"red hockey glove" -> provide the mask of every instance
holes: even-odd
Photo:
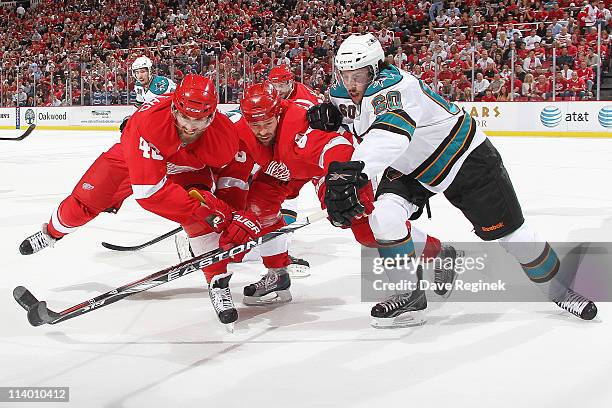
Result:
[[[196,210],[196,217],[210,226],[215,232],[219,233],[223,232],[230,223],[232,218],[233,211],[229,205],[222,200],[214,196],[210,191],[194,189],[190,189],[188,193],[190,197],[196,199],[202,203],[201,207]]]
[[[246,211],[238,211],[233,213],[231,220],[222,233],[220,239],[219,243],[222,248],[230,248],[234,246],[239,245],[257,237],[261,234],[262,229],[256,217],[253,213]]]

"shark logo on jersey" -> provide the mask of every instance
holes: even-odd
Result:
[[[372,85],[377,87],[384,88],[385,86],[385,81],[389,82],[391,81],[395,82],[396,80],[397,75],[393,73],[389,72],[390,73],[387,73],[383,76],[378,76],[372,83]]]
[[[155,84],[156,91],[164,91],[167,87],[166,81],[160,81]]]

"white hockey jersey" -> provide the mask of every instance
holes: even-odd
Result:
[[[352,101],[344,85],[339,82],[330,89],[331,102],[339,108],[345,118],[345,123],[352,127],[353,134],[362,139],[351,159],[365,162],[364,171],[372,180],[389,166],[404,174],[412,176],[430,190],[436,193],[444,191],[451,183],[468,154],[486,139],[486,135],[476,126],[476,122],[468,114],[433,91],[423,82],[412,75],[393,66],[383,69],[367,89],[360,106],[356,106]]]
[[[176,88],[176,84],[170,79],[166,77],[160,76],[154,76],[147,90],[141,83],[137,81],[135,85],[134,89],[136,93],[136,106],[138,107],[144,103],[152,101],[156,96],[164,94],[173,92]]]

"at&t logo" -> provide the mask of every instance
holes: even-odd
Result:
[[[605,128],[612,128],[612,105],[608,105],[606,106],[605,106],[599,111],[598,116],[598,120],[601,126]]]
[[[546,106],[540,114],[540,119],[543,125],[547,127],[555,127],[561,122],[562,114],[559,108],[555,106]]]

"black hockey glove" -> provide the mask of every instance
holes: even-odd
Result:
[[[342,115],[338,108],[331,103],[325,102],[318,105],[312,106],[307,113],[307,118],[310,128],[326,131],[337,131],[342,124]]]
[[[119,127],[120,132],[122,133],[128,121],[131,116],[131,115],[125,117]]]
[[[362,171],[364,167],[364,163],[360,161],[351,161],[347,162],[332,162],[329,167],[325,180],[326,189],[324,198],[324,202],[327,208],[328,215],[333,225],[340,227],[350,227],[354,219],[369,213],[373,210],[373,194],[370,188],[364,189],[369,181],[367,176]]]

